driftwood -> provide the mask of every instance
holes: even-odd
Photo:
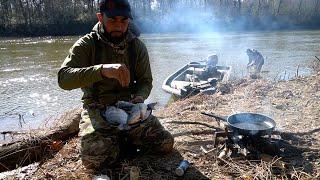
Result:
[[[52,127],[47,130],[36,130],[32,132],[28,132],[23,134],[19,133],[19,136],[21,136],[20,140],[12,143],[5,144],[0,146],[0,172],[9,170],[38,161],[39,161],[45,157],[50,157],[49,155],[55,152],[61,148],[65,140],[75,136],[79,131],[79,125],[81,109],[79,108],[67,112],[57,119],[52,123]],[[4,133],[10,133],[9,131]]]

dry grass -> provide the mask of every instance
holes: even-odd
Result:
[[[62,149],[52,158],[48,159],[41,164],[41,165],[36,172],[29,177],[31,179],[92,179],[92,172],[87,170],[86,169],[82,164],[80,160],[79,159],[79,140],[80,139],[76,138],[71,140],[65,144],[63,149]]]
[[[244,79],[231,83],[231,93],[223,95],[219,93],[212,95],[198,95],[182,101],[177,101],[166,107],[157,111],[156,114],[165,126],[175,137],[175,150],[172,154],[164,156],[139,156],[133,159],[122,160],[119,164],[112,169],[106,169],[102,172],[115,179],[129,179],[130,171],[133,167],[138,167],[140,174],[140,179],[177,179],[173,171],[182,159],[188,160],[192,164],[182,179],[304,179],[316,179],[320,177],[320,91],[320,73],[307,77],[300,77],[289,81],[273,82],[260,79],[255,80],[249,79]],[[277,128],[283,140],[287,142],[288,153],[281,157],[269,157],[253,160],[242,158],[218,158],[221,148],[213,147],[213,133],[221,128],[213,119],[200,115],[201,111],[227,116],[236,112],[252,112],[265,114],[275,119]],[[28,177],[34,179],[91,179],[93,175],[101,172],[86,171],[79,158],[79,139],[76,137],[66,143],[63,148],[52,158],[48,159],[41,164],[35,173],[31,173]]]
[[[199,95],[183,101],[178,101],[163,109],[157,112],[157,115],[163,118],[165,126],[176,136],[177,149],[189,160],[194,163],[194,166],[208,177],[213,178],[217,175],[222,174],[243,179],[275,178],[294,179],[314,179],[319,178],[320,146],[320,113],[319,109],[320,105],[320,73],[307,77],[299,77],[291,81],[272,82],[261,79],[257,80],[243,79],[232,84],[232,93],[224,95],[215,94],[211,96],[203,95]],[[193,135],[195,131],[202,132],[212,130],[211,126],[219,127],[215,121],[200,114],[201,110],[212,113],[225,116],[238,112],[252,112],[265,114],[275,119],[277,124],[277,128],[284,140],[290,143],[290,154],[280,160],[287,165],[283,170],[272,166],[273,162],[259,161],[228,160],[224,160],[224,165],[222,169],[219,165],[214,166],[213,164],[220,164],[214,156],[209,158],[208,155],[199,159],[198,154],[201,154],[200,146],[209,146],[212,141],[212,136],[208,135]],[[207,160],[208,164],[202,165]],[[200,124],[206,122],[206,126]],[[194,124],[196,121],[199,125]]]

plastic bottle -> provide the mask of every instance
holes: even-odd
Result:
[[[178,176],[183,176],[188,167],[189,167],[190,163],[186,160],[182,160],[177,168],[176,167],[175,174]]]

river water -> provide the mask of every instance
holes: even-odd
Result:
[[[170,96],[161,89],[161,85],[166,77],[188,62],[202,60],[209,54],[216,53],[219,57],[219,64],[233,66],[233,77],[241,77],[245,75],[248,58],[245,53],[246,48],[254,48],[260,51],[266,58],[265,65],[263,66],[264,76],[270,79],[275,79],[284,78],[289,78],[294,76],[299,66],[299,75],[307,75],[312,73],[308,66],[315,55],[320,55],[320,31],[288,31],[266,32],[237,32],[200,34],[150,34],[142,35],[141,39],[145,42],[149,51],[154,80],[154,87],[147,102],[159,102],[159,106],[164,106],[168,100]],[[46,122],[72,107],[81,106],[81,90],[64,91],[60,89],[57,84],[57,72],[60,66],[67,54],[68,50],[79,37],[43,37],[41,38],[0,38],[0,132],[5,131],[24,130],[44,126]]]

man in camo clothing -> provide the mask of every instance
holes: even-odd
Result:
[[[250,73],[255,74],[259,74],[261,71],[262,66],[264,63],[264,58],[261,54],[261,53],[254,49],[247,49],[246,52],[249,58],[249,63],[247,64],[247,68],[249,72]]]
[[[102,116],[106,106],[113,105],[119,101],[129,101],[133,103],[141,103],[148,97],[152,88],[152,77],[148,53],[145,44],[138,39],[139,34],[131,22],[132,18],[130,5],[127,0],[103,0],[99,2],[100,11],[97,15],[99,21],[90,33],[82,37],[73,45],[60,69],[58,73],[58,81],[59,85],[62,89],[69,90],[81,88],[84,93],[82,99],[84,106],[84,110],[81,115],[80,130],[79,135],[81,138],[81,158],[84,165],[90,168],[97,168],[114,164],[119,157],[120,153],[126,150],[129,144],[133,147],[137,147],[141,152],[150,153],[168,153],[172,151],[174,141],[172,136],[169,132],[165,130],[156,117],[151,115],[148,119],[126,131],[121,130],[116,127],[109,124]]]

